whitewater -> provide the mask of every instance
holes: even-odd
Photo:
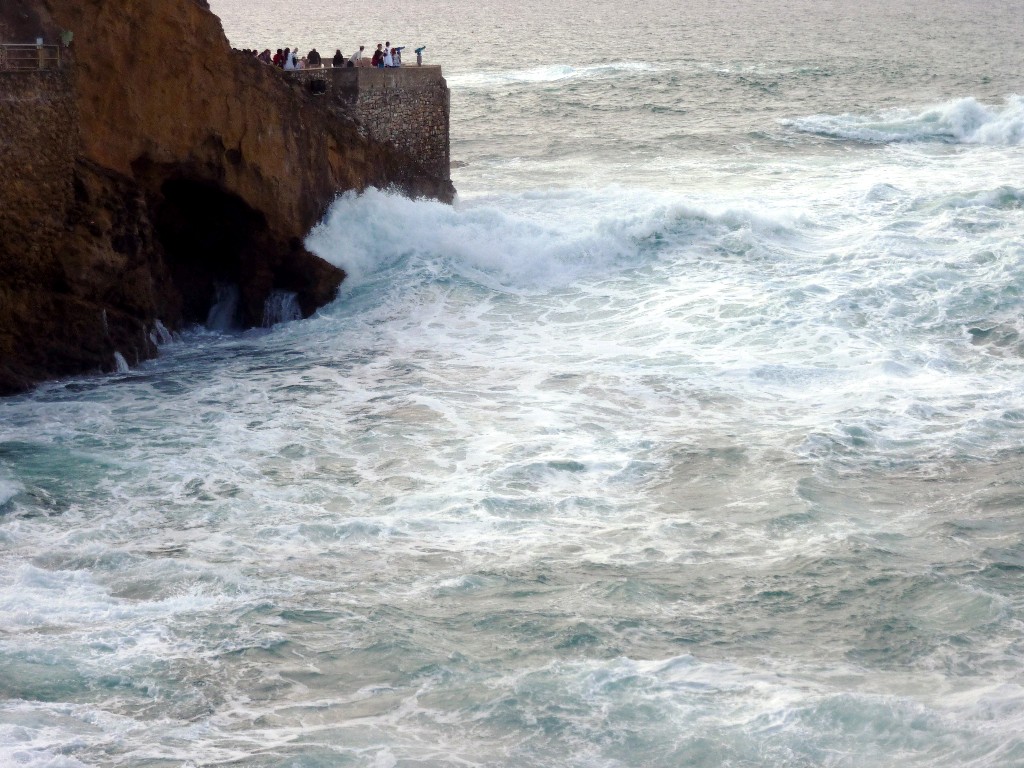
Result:
[[[307,248],[350,273],[336,301],[303,321],[283,299],[263,328],[240,333],[212,326],[160,334],[161,358],[111,374],[59,381],[0,403],[0,765],[32,768],[426,766],[880,766],[1004,768],[1024,765],[1024,84],[1018,8],[1013,2],[805,3],[666,4],[542,3],[381,3],[351,12],[316,0],[289,14],[274,2],[213,1],[235,46],[350,48],[385,35],[427,48],[428,63],[442,63],[451,89],[455,205],[407,199],[388,189],[342,194],[307,239]]]

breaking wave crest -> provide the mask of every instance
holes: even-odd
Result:
[[[486,88],[503,85],[516,84],[538,84],[608,77],[617,77],[628,73],[651,72],[655,66],[647,62],[614,62],[577,67],[566,64],[552,64],[525,69],[507,70],[493,70],[449,76],[446,81],[453,88]]]
[[[5,505],[8,504],[21,489],[19,485],[0,476],[0,511],[2,511]]]
[[[370,189],[362,195],[347,194],[338,199],[324,221],[310,234],[306,245],[316,254],[349,272],[349,288],[373,279],[410,258],[419,257],[463,277],[500,290],[534,290],[568,285],[584,274],[635,267],[646,257],[657,256],[665,247],[718,238],[741,229],[762,238],[784,236],[802,225],[801,212],[725,204],[700,204],[643,190],[547,190],[514,196],[481,198],[454,207],[435,202],[410,200],[394,193]]]
[[[873,115],[816,115],[782,122],[787,126],[802,132],[869,143],[918,142],[943,142],[953,144],[967,144],[1001,146],[1018,146],[1024,144],[1024,96],[1012,95],[1000,106],[987,106],[970,97],[932,106],[917,113],[906,109],[892,110]]]

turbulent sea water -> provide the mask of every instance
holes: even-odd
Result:
[[[453,208],[379,191],[339,199],[307,244],[351,273],[338,300],[311,319],[240,334],[195,330],[164,346],[161,358],[121,374],[58,382],[0,403],[0,765],[39,768],[109,767],[554,766],[1024,766],[1024,46],[1018,0],[838,3],[785,0],[702,2],[385,2],[340,8],[337,3],[212,0],[234,46],[352,51],[360,43],[427,44],[427,62],[442,63],[452,91],[452,147],[459,198]]]

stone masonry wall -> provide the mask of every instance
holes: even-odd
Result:
[[[66,71],[44,72],[0,72],[0,174],[4,187],[0,209],[0,232],[5,242],[0,245],[0,250],[19,254],[24,260],[36,257],[63,225],[68,207],[73,197],[73,173],[79,140],[77,112],[69,75]],[[9,286],[16,275],[5,274]],[[18,238],[24,238],[24,242],[11,242]]]
[[[0,71],[0,285],[0,396],[20,391],[41,378],[117,368],[117,353],[135,363],[156,353],[142,318],[153,317],[156,299],[166,294],[167,283],[153,250],[145,202],[132,180],[110,174],[81,158],[81,118],[74,86],[74,70],[69,66],[56,71]]]
[[[325,90],[324,97],[355,120],[367,137],[392,145],[433,176],[444,181],[450,181],[450,93],[439,66],[406,66],[399,68],[348,67],[298,71],[289,74],[300,87],[312,88],[312,81],[321,81]]]

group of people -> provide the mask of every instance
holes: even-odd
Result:
[[[400,67],[402,63],[401,55],[404,47],[392,47],[389,41],[382,45],[379,42],[376,49],[372,55],[369,62],[369,66],[376,67]],[[360,63],[365,58],[364,53],[364,47],[360,46],[358,53]],[[422,63],[422,48],[416,50],[418,63]]]
[[[383,44],[379,43],[372,55],[366,55],[364,46],[360,46],[350,58],[345,59],[339,48],[332,58],[325,60],[314,47],[304,56],[299,56],[298,49],[287,48],[279,49],[273,55],[269,49],[259,52],[253,49],[244,49],[242,53],[252,56],[265,63],[288,71],[329,67],[401,67],[403,46],[392,47],[390,41]],[[422,53],[426,46],[415,49],[417,65],[422,65]]]

